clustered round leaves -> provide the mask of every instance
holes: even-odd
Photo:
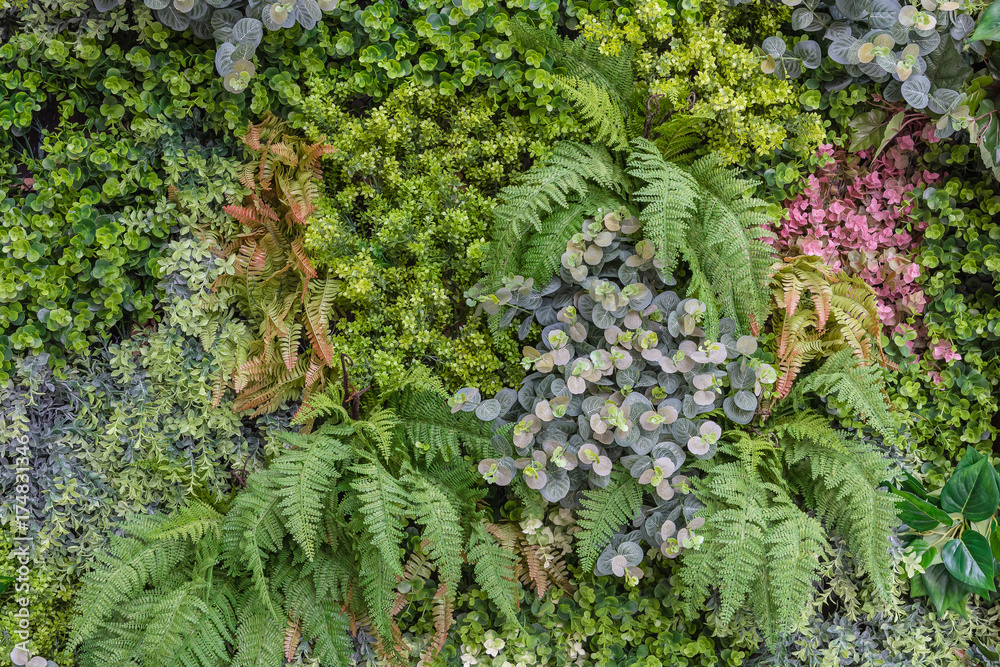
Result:
[[[969,54],[962,50],[962,42],[975,28],[972,2],[942,2],[923,0],[918,4],[902,4],[897,0],[782,0],[795,8],[791,19],[793,29],[811,33],[823,32],[823,37],[828,43],[827,54],[830,59],[844,68],[846,75],[829,82],[828,89],[836,90],[854,83],[874,82],[883,83],[882,96],[889,102],[905,101],[909,106],[944,116],[963,116],[964,98],[958,91],[969,71]],[[797,78],[804,68],[816,70],[822,63],[821,47],[813,40],[800,41],[789,50],[783,38],[773,35],[762,42],[762,69],[781,78]],[[983,48],[979,42],[969,44],[972,51],[981,55]],[[939,135],[943,137],[955,131],[950,122]]]
[[[520,338],[525,339],[535,321],[542,327],[540,348],[525,346],[522,359],[530,372],[518,391],[507,388],[485,401],[476,388],[461,389],[449,400],[453,411],[474,412],[481,420],[493,422],[498,457],[480,461],[479,471],[491,484],[508,485],[520,476],[547,501],[577,508],[583,491],[607,487],[617,469],[633,477],[653,502],[636,519],[637,530],[611,543],[598,562],[597,573],[635,576],[642,551],[626,545],[643,541],[672,559],[685,547],[696,547],[694,515],[701,506],[690,494],[690,481],[681,471],[688,456],[704,460],[715,456],[723,427],[706,414],[719,410],[732,421],[746,425],[755,416],[759,398],[776,378],[774,369],[749,358],[758,348],[753,337],[735,338],[736,323],[726,318],[719,322],[720,341],[709,340],[701,326],[706,308],[700,301],[665,290],[669,277],[661,272],[652,242],[627,238],[639,230],[639,220],[612,211],[602,218],[584,220],[581,231],[568,241],[559,276],[538,291],[531,280],[516,276],[491,295],[478,285],[468,295],[507,326],[521,314]]]
[[[339,0],[213,0],[142,0],[152,10],[160,23],[178,32],[190,29],[195,36],[201,39],[214,39],[217,44],[215,63],[217,71],[223,78],[225,89],[233,93],[243,93],[255,72],[252,58],[263,37],[264,29],[274,31],[299,25],[305,30],[312,30],[322,18],[323,12],[335,11]],[[122,4],[124,0],[95,0],[95,7],[100,11],[108,11]]]

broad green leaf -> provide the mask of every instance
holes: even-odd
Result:
[[[1000,654],[996,648],[990,649],[977,639],[973,638],[972,642],[973,641],[983,654],[987,658],[995,661],[1000,659]]]
[[[909,473],[904,471],[903,473],[904,477],[901,483],[904,490],[917,496],[922,499],[926,500],[928,496],[927,492],[920,481],[918,480]]]
[[[973,448],[968,446],[962,458],[953,471],[957,472],[983,459],[983,455]]]
[[[983,13],[980,17],[975,30],[967,41],[972,42],[983,40],[995,40],[1000,39],[1000,0],[995,0]]]
[[[977,112],[982,119],[980,123],[981,129],[977,138],[981,157],[985,164],[991,168],[996,178],[1000,180],[1000,162],[997,155],[1000,142],[1000,123],[997,118],[992,100],[984,99],[979,105]]]
[[[925,532],[933,529],[939,525],[951,526],[954,522],[946,512],[930,503],[904,491],[893,489],[893,493],[902,498],[897,504],[900,519],[913,530],[917,532]]]
[[[951,608],[964,616],[966,615],[965,601],[969,592],[960,581],[951,576],[945,565],[937,564],[928,568],[922,576],[924,587],[928,596],[940,614]]]
[[[979,589],[995,590],[993,578],[992,556],[985,538],[970,530],[963,534],[962,539],[953,539],[944,545],[942,552],[942,559],[948,571],[956,578],[968,586]]]
[[[885,148],[890,141],[898,134],[905,115],[905,111],[900,111],[892,117],[886,126],[884,132],[884,136],[873,157],[877,157]]]
[[[925,540],[920,539],[912,541],[909,546],[911,547],[915,556],[919,557],[920,566],[926,569],[932,562],[937,554],[937,548],[930,546]]]
[[[982,521],[996,513],[1000,499],[1000,490],[997,485],[996,473],[989,465],[986,459],[981,459],[970,465],[958,468],[945,485],[941,493],[941,508],[950,513],[962,513],[965,518],[971,521]]]
[[[995,525],[989,537],[989,542],[993,556],[996,560],[1000,561],[1000,525]]]
[[[869,148],[875,145],[876,138],[880,136],[880,129],[885,117],[884,111],[875,110],[857,115],[849,124],[853,131],[851,137],[851,143],[848,151],[855,152]]]

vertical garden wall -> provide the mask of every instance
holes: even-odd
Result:
[[[1000,303],[1000,55],[1000,4],[976,0],[592,0],[0,0],[0,655],[27,667],[530,666],[968,666],[1000,665]]]

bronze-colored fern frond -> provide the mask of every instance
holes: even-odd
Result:
[[[212,287],[234,296],[260,336],[236,356],[242,358],[227,366],[233,369],[229,384],[237,393],[235,408],[261,414],[277,408],[282,402],[307,396],[323,386],[336,361],[329,333],[339,282],[322,277],[303,247],[305,224],[320,193],[320,158],[334,151],[334,147],[291,133],[283,122],[270,115],[260,123],[249,127],[242,140],[254,160],[240,171],[239,180],[250,192],[243,202],[229,204],[223,209],[243,225],[243,232],[223,245],[218,255],[234,259],[232,272],[222,275]]]
[[[828,357],[841,350],[850,349],[862,363],[877,363],[883,366],[887,363],[881,347],[881,329],[876,296],[872,289],[860,279],[847,276],[844,272],[836,273],[817,256],[796,256],[775,265],[772,280],[774,309],[771,316],[771,325],[775,338],[775,352],[779,375],[776,388],[779,399],[789,395],[796,378],[808,362]]]

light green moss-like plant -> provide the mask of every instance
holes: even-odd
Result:
[[[494,390],[520,375],[516,348],[506,336],[492,337],[481,319],[473,319],[461,293],[480,279],[489,256],[487,224],[495,204],[494,194],[520,170],[523,158],[546,143],[528,122],[507,116],[486,96],[454,100],[410,83],[402,85],[366,119],[355,118],[317,92],[305,106],[308,131],[323,135],[338,150],[324,161],[324,185],[327,195],[307,224],[304,248],[317,268],[341,283],[336,309],[344,316],[332,319],[330,337],[335,355],[346,353],[355,361],[353,375],[361,382],[385,383],[415,362],[438,369],[453,388],[480,382]]]

